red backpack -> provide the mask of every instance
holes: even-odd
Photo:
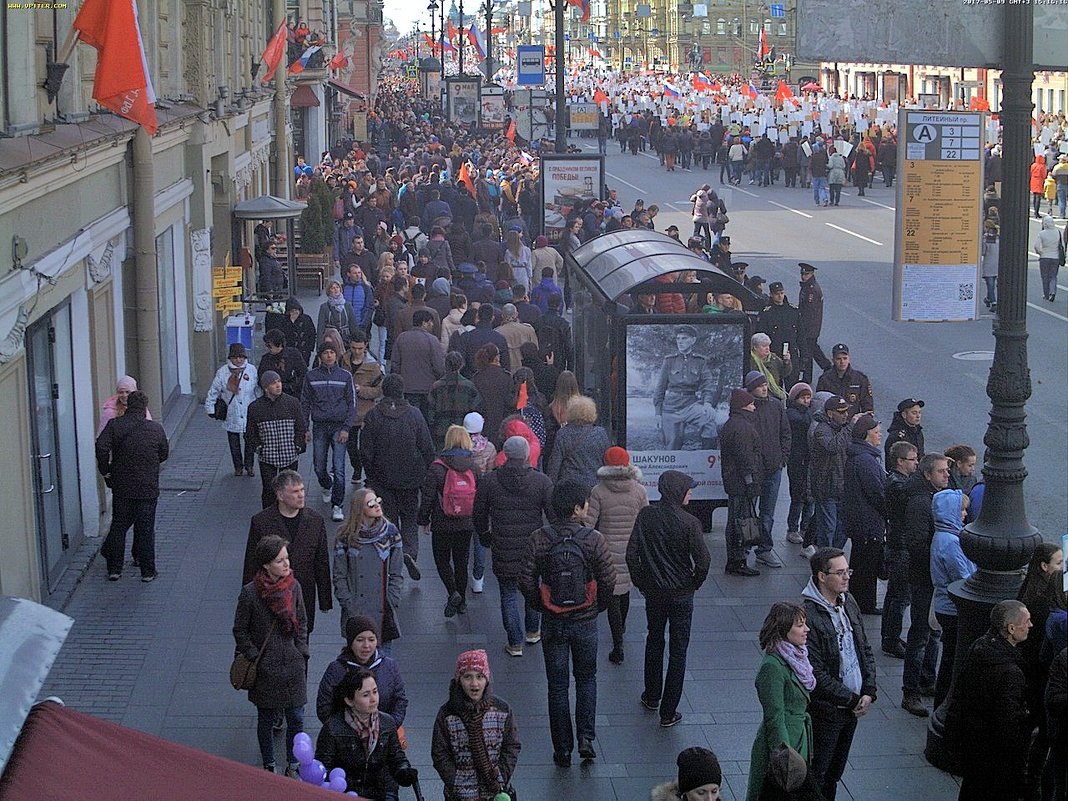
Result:
[[[472,516],[476,490],[476,477],[472,470],[459,471],[450,467],[443,461],[439,459],[433,463],[443,466],[445,470],[444,484],[441,496],[441,508],[445,516],[451,518],[467,518]]]

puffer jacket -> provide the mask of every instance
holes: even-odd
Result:
[[[614,591],[616,576],[604,536],[595,529],[589,529],[584,533],[579,532],[583,527],[577,520],[572,519],[555,525],[542,526],[533,533],[525,550],[520,572],[517,578],[519,588],[530,607],[570,622],[583,622],[595,619],[598,614],[607,608]],[[553,543],[566,534],[573,536],[582,550],[593,581],[596,582],[596,602],[584,608],[559,614],[544,608],[541,592],[547,555]]]
[[[547,475],[556,483],[566,480],[576,480],[591,490],[596,483],[598,467],[602,465],[605,452],[611,445],[608,433],[603,427],[591,424],[581,425],[569,424],[564,426],[556,436],[553,449],[546,471]]]
[[[597,470],[598,483],[591,492],[586,524],[598,529],[604,535],[616,573],[615,595],[627,594],[631,588],[631,576],[626,560],[627,545],[631,538],[635,522],[641,510],[649,505],[647,493],[641,482],[642,472],[633,465],[621,466],[603,466]]]
[[[422,486],[426,477],[426,471],[435,456],[429,429],[422,414],[403,399],[384,399],[368,413],[360,440],[360,455],[371,486],[398,489],[415,489]]]
[[[379,712],[379,738],[372,752],[368,754],[362,740],[356,732],[346,721],[342,712],[337,712],[330,717],[322,727],[316,745],[315,756],[329,771],[338,766],[345,770],[348,791],[355,791],[359,796],[377,801],[386,798],[387,784],[386,780],[387,774],[395,778],[400,771],[411,767],[401,747],[397,731],[397,724],[388,713]]]
[[[811,494],[815,500],[840,500],[844,492],[845,467],[848,446],[851,440],[852,424],[848,422],[840,426],[830,421],[824,412],[818,411],[813,414],[815,425],[810,435],[809,446],[809,477]]]
[[[627,548],[626,559],[634,584],[645,597],[667,597],[682,596],[695,592],[707,578],[710,562],[710,554],[703,540],[701,523],[686,511],[682,504],[691,483],[688,477],[678,473],[666,475],[660,479],[661,502],[654,507],[650,506],[642,509],[638,516]],[[678,477],[681,481],[668,481]]]
[[[495,466],[499,467],[505,463],[507,457],[503,450],[503,443],[512,436],[520,436],[527,440],[529,448],[529,463],[532,467],[536,467],[540,464],[542,450],[541,443],[531,428],[521,417],[514,416],[506,420],[501,427],[501,434],[500,439],[501,447],[496,456],[494,462]]]
[[[390,715],[399,726],[403,725],[408,705],[404,683],[396,661],[390,656],[384,655],[377,649],[367,664],[359,663],[350,647],[345,646],[334,661],[329,664],[319,684],[316,700],[316,714],[321,723],[325,723],[333,713],[334,693],[348,671],[362,668],[370,671],[375,677],[379,695],[379,710]]]
[[[459,447],[442,451],[438,459],[432,462],[426,473],[426,477],[421,494],[421,502],[417,518],[418,525],[428,526],[435,535],[464,534],[468,535],[475,530],[472,517],[450,517],[445,514],[442,507],[442,500],[448,468],[459,472],[470,471],[477,478],[478,472],[471,451]]]
[[[251,362],[247,362],[240,377],[236,394],[229,392],[228,385],[232,364],[229,360],[217,370],[205,400],[204,407],[208,414],[213,414],[216,399],[221,398],[228,405],[227,416],[224,422],[225,430],[229,433],[245,433],[248,407],[261,393],[257,378],[257,369]]]
[[[482,544],[490,547],[494,574],[500,578],[516,578],[519,574],[526,549],[532,534],[542,525],[543,516],[551,517],[552,482],[543,474],[522,461],[509,459],[501,466],[484,476],[479,482],[476,495],[473,519],[475,529]]]

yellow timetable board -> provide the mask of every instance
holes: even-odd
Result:
[[[899,114],[898,136],[899,176],[894,265],[894,319],[909,321],[971,320],[977,317],[977,301],[981,253],[984,122],[982,113],[933,112],[904,109]]]

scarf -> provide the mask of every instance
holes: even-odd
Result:
[[[296,633],[299,624],[295,611],[295,595],[294,590],[296,582],[292,572],[280,579],[274,579],[265,570],[261,569],[256,574],[254,578],[255,587],[259,595],[268,606],[270,610],[278,619],[283,631],[288,634]]]
[[[372,754],[378,742],[380,734],[380,721],[378,712],[371,713],[366,722],[361,721],[354,713],[351,708],[347,708],[344,714],[346,722],[356,733],[364,745],[368,758]]]
[[[809,660],[807,646],[798,646],[786,640],[781,640],[768,652],[779,655],[790,667],[806,689],[811,692],[815,686],[816,682],[811,664]]]
[[[328,295],[326,301],[330,310],[339,313],[343,313],[345,305],[347,302],[343,293],[336,296]]]
[[[490,759],[484,736],[483,719],[490,706],[489,684],[488,683],[479,702],[472,701],[454,679],[453,684],[457,685],[459,702],[455,704],[457,714],[464,726],[468,736],[468,743],[480,790],[480,797],[494,797],[503,789],[499,779],[499,772]]]
[[[782,389],[766,364],[755,352],[751,352],[752,361],[756,368],[767,380],[770,394],[784,401],[787,397],[787,393]]]
[[[232,395],[236,395],[240,388],[240,381],[246,367],[236,367],[232,365],[229,368],[229,375],[227,383],[227,389]]]
[[[376,519],[371,525],[360,525],[354,541],[349,544],[358,551],[367,546],[373,546],[380,560],[384,562],[388,560],[392,547],[401,547],[401,538],[398,530],[383,517]]]

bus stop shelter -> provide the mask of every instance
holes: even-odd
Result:
[[[250,279],[258,276],[255,252],[255,241],[249,229],[249,222],[284,220],[286,240],[286,270],[288,291],[284,295],[294,293],[296,285],[296,259],[294,243],[294,223],[306,207],[305,203],[269,195],[264,195],[235,205],[232,211],[232,263],[245,265],[249,272],[244,275],[244,295],[242,300],[246,302],[269,301],[274,299],[258,292],[250,292],[250,287],[256,286],[256,282]]]

